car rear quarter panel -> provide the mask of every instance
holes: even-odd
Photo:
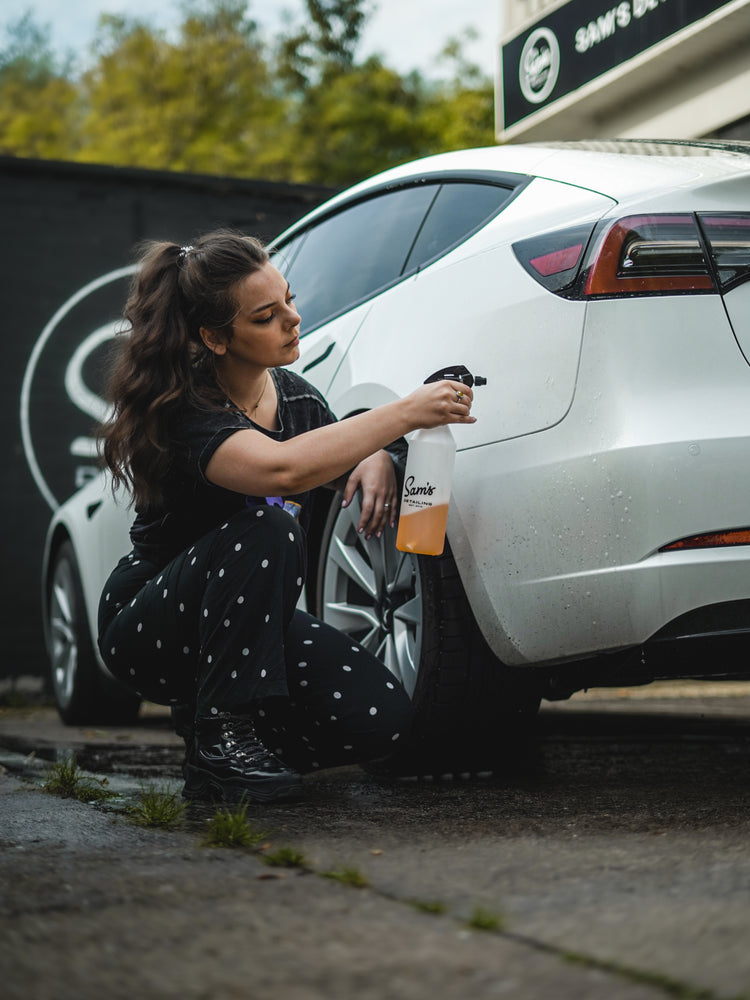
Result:
[[[588,308],[579,375],[573,404],[563,422],[542,432],[458,454],[448,532],[466,589],[483,633],[499,658],[512,664],[552,662],[642,643],[676,616],[705,605],[750,597],[750,548],[714,549],[663,554],[659,547],[695,533],[745,526],[750,522],[750,374],[730,330],[719,295],[622,300],[592,303]]]
[[[728,316],[745,360],[750,364],[750,280],[731,290],[724,295],[724,300]],[[750,204],[750,197],[747,203]]]

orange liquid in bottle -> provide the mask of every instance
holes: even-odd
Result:
[[[443,553],[449,504],[441,504],[414,512],[400,515],[398,529],[396,545],[400,551],[429,555],[438,555]]]

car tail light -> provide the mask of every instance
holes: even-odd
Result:
[[[629,216],[617,221],[604,232],[595,248],[592,259],[584,273],[583,297],[657,294],[670,294],[682,292],[713,292],[715,288],[697,221],[693,215],[664,215]]]
[[[750,279],[750,213],[738,213],[732,214],[713,213],[698,215],[708,245],[721,291],[726,291]]]
[[[600,226],[594,235],[592,225],[574,227],[545,234],[515,243],[513,249],[524,268],[544,287],[564,297],[578,299],[665,294],[724,292],[750,279],[750,213],[674,213],[631,215]]]
[[[530,274],[548,290],[559,293],[573,285],[578,275],[584,252],[594,228],[593,223],[548,233],[514,243],[513,249],[519,261]]]
[[[665,552],[714,547],[724,547],[750,544],[750,527],[732,530],[706,533],[687,537],[664,546],[659,549],[660,552]]]

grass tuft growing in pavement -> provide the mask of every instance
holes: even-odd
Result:
[[[280,847],[274,851],[262,854],[263,862],[272,867],[291,868],[308,868],[308,861],[303,853],[293,848],[287,847]]]
[[[445,903],[439,900],[427,900],[411,899],[407,901],[412,907],[420,912],[435,915],[441,915],[447,913],[447,908]]]
[[[247,803],[235,809],[219,809],[208,822],[208,827],[204,843],[208,846],[235,848],[242,847],[247,848],[256,846],[268,838],[268,833],[258,829],[247,819]]]
[[[348,867],[344,867],[339,869],[329,871],[321,872],[320,876],[357,888],[364,888],[370,885],[368,878],[356,868]]]
[[[640,984],[656,987],[675,1000],[719,1000],[719,996],[712,990],[690,984],[665,974],[631,967],[613,961],[603,960],[575,952],[565,952],[560,955],[567,963],[579,965],[613,974]],[[726,1000],[748,1000],[749,994],[742,993]]]
[[[498,932],[504,930],[504,918],[500,915],[484,908],[477,905],[467,923],[470,928],[477,930]]]
[[[107,779],[97,779],[85,776],[78,766],[76,758],[74,756],[53,764],[42,787],[44,791],[61,797],[72,798],[82,802],[102,801],[112,797],[117,794],[107,788]]]
[[[178,825],[182,818],[186,805],[178,797],[176,792],[159,791],[153,784],[142,788],[137,802],[126,809],[127,814],[140,826],[151,828],[171,829]]]

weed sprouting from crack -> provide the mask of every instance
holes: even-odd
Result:
[[[443,915],[448,911],[445,903],[439,900],[430,900],[410,899],[405,902],[412,907],[420,912],[435,915]]]
[[[247,803],[235,809],[219,809],[208,822],[208,826],[204,843],[208,846],[234,848],[247,848],[256,847],[268,838],[268,833],[258,829],[247,819]]]
[[[370,886],[370,882],[368,878],[356,868],[346,866],[338,869],[327,871],[323,871],[319,873],[321,877],[327,878],[355,888],[365,888]]]
[[[309,867],[306,857],[302,852],[290,847],[279,847],[275,851],[264,853],[262,857],[263,862],[271,867],[307,869]]]
[[[474,910],[467,923],[469,927],[476,930],[500,932],[504,929],[505,923],[504,919],[501,915],[477,905]]]
[[[575,952],[561,952],[560,957],[566,962],[608,973],[637,983],[649,985],[662,990],[665,994],[678,1000],[719,1000],[718,996],[713,990],[695,986],[662,973],[630,967],[613,961],[603,960]],[[749,1000],[747,992],[724,1000]]]
[[[154,785],[142,787],[140,793],[138,801],[134,804],[127,807],[125,811],[138,825],[150,828],[171,829],[178,825],[182,819],[186,806],[178,797],[176,792],[159,791]]]
[[[85,776],[78,766],[75,755],[64,760],[53,764],[42,787],[45,792],[66,798],[72,798],[82,802],[102,801],[114,797],[116,793],[107,788],[107,779],[97,779]]]

